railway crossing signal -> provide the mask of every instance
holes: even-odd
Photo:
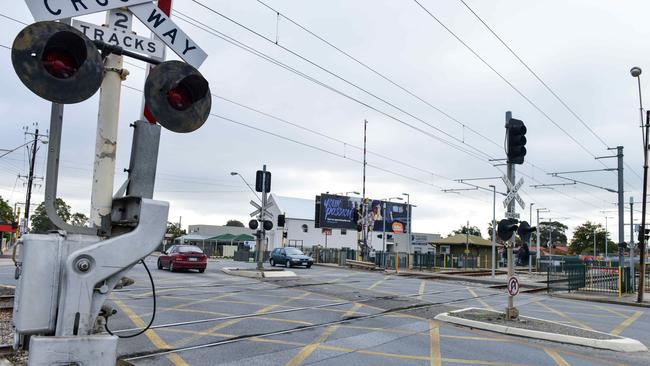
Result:
[[[497,234],[500,239],[504,241],[507,241],[511,239],[514,232],[518,229],[517,223],[519,222],[515,219],[503,219],[498,222],[497,228]]]
[[[103,75],[103,64],[101,56],[95,44],[80,32],[71,26],[62,23],[52,22],[40,22],[29,25],[18,34],[13,43],[11,56],[14,69],[20,80],[33,92],[44,99],[61,104],[69,104],[81,102],[87,99],[97,92],[101,84]]]
[[[521,239],[524,243],[528,244],[531,238],[532,232],[536,231],[536,227],[531,227],[529,223],[527,221],[523,221],[519,223],[519,228],[518,226],[517,232]]]
[[[507,154],[508,162],[514,164],[523,164],[525,156],[527,152],[525,147],[527,140],[525,136],[527,129],[522,120],[520,120],[511,118],[506,124],[507,132]]]

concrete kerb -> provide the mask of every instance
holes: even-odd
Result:
[[[241,269],[233,267],[225,267],[220,270],[229,275],[252,278],[265,279],[283,279],[297,277],[296,273],[292,271],[288,271],[281,269],[265,269],[262,271],[258,271],[254,269]]]
[[[462,318],[450,315],[452,313],[475,309],[477,308],[466,308],[450,312],[438,314],[435,318],[437,320],[463,326],[505,334],[549,341],[590,347],[600,349],[610,350],[622,352],[641,352],[648,351],[647,347],[639,341],[634,339],[610,335],[602,332],[597,332],[614,338],[605,340],[558,334],[506,326]],[[573,327],[568,325],[541,319],[528,317],[530,318],[564,326]],[[572,328],[583,329],[577,327]]]

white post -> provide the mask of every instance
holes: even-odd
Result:
[[[113,184],[115,173],[115,163],[117,136],[119,117],[119,110],[121,83],[126,74],[123,70],[122,56],[111,54],[106,57],[104,66],[105,74],[101,85],[95,151],[95,155],[91,196],[91,204],[90,221],[94,227],[102,227],[102,218],[111,215],[113,191]],[[107,24],[109,19],[107,13]]]

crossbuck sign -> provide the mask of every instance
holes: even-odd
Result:
[[[504,175],[502,179],[508,190],[508,194],[503,202],[505,208],[514,198],[523,210],[525,207],[525,203],[521,197],[519,196],[518,191],[520,189],[524,182],[523,178],[520,178],[516,185],[513,185],[508,178]]]
[[[59,20],[113,9],[126,7],[163,42],[179,56],[184,61],[198,69],[207,57],[207,53],[199,47],[166,15],[150,0],[24,0],[36,21]],[[128,44],[137,44],[135,39],[128,39],[120,45],[110,41],[110,36],[106,30],[96,26],[92,28],[92,39],[96,39],[97,29],[106,34],[106,42],[129,48]],[[82,31],[88,36],[91,25],[78,22],[76,26],[83,29],[82,25],[87,28]],[[140,53],[150,53],[155,57],[160,55],[155,50],[153,41],[149,46],[149,52]]]

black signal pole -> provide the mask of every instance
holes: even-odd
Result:
[[[650,124],[650,110],[646,115],[645,126],[643,119],[643,111],[640,79],[640,75],[642,71],[639,67],[633,67],[630,71],[631,75],[637,79],[638,84],[640,117],[641,127],[645,129],[642,132],[643,148],[644,154],[643,177],[643,186],[641,223],[641,227],[639,231],[639,252],[640,256],[639,269],[638,294],[637,302],[643,302],[644,293],[645,267],[645,248],[646,244],[645,235],[646,216],[647,190],[648,162],[648,143]]]

